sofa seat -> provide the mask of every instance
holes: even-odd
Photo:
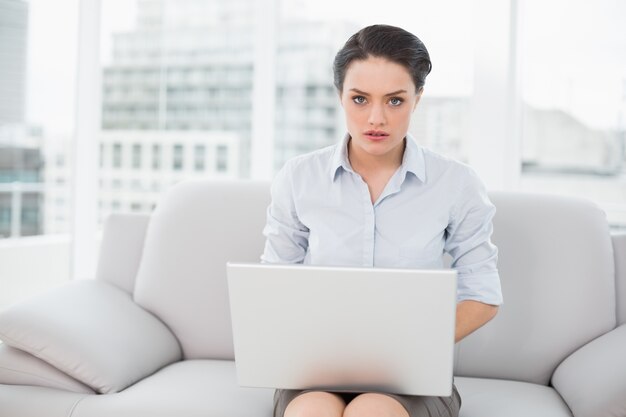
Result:
[[[514,381],[491,379],[459,377],[455,377],[455,383],[461,396],[462,402],[460,417],[527,417],[531,416],[544,417],[571,417],[572,415],[568,407],[556,390],[550,387],[536,384]]]
[[[76,393],[53,388],[28,385],[16,385],[0,384],[0,417],[71,417],[76,405],[84,398],[88,396],[94,396],[95,394]]]
[[[53,389],[24,386],[4,386],[0,392],[4,398],[0,398],[3,408],[1,415],[79,417],[139,417],[143,416],[162,417],[178,416],[189,417],[225,416],[232,417],[271,417],[273,389],[243,388],[237,384],[234,362],[215,360],[187,360],[170,365],[119,393],[104,395],[94,395],[65,392]],[[455,382],[462,399],[460,417],[526,417],[530,416],[553,417],[572,417],[569,409],[556,391],[550,387],[522,382],[479,378],[455,377]],[[31,402],[28,398],[47,399],[43,401]]]
[[[107,395],[89,395],[29,386],[3,386],[0,399],[3,406],[1,415],[78,417],[139,417],[143,416],[164,417],[178,416],[185,417],[227,416],[232,417],[271,417],[273,389],[243,388],[237,384],[235,362],[216,360],[187,360],[170,365],[121,392]],[[522,382],[479,378],[455,377],[455,382],[462,399],[460,417],[526,417],[530,416],[553,417],[572,417],[570,410],[556,391],[550,387]],[[46,399],[34,402],[28,398]]]
[[[273,389],[241,388],[237,382],[234,362],[217,360],[186,360],[168,366],[117,394],[85,396],[77,405],[70,417],[139,417],[143,416],[158,417],[205,417],[209,416],[248,417],[271,416],[273,404]]]

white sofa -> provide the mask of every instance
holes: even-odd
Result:
[[[0,312],[0,417],[190,416],[217,417],[270,417],[273,390],[238,387],[236,380],[225,274],[226,261],[258,262],[264,241],[262,233],[269,196],[269,183],[190,181],[179,184],[166,193],[152,215],[113,215],[106,222],[96,279],[72,282],[14,305]],[[493,239],[500,251],[499,266],[505,302],[495,320],[457,344],[455,355],[455,380],[462,397],[461,417],[583,417],[626,416],[626,235],[611,235],[603,212],[587,201],[561,197],[497,192],[490,195],[497,208]]]

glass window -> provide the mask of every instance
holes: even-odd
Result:
[[[216,150],[217,154],[216,163],[216,168],[217,172],[228,172],[228,147],[225,145],[218,145]]]
[[[142,148],[141,144],[134,144],[132,150],[132,167],[135,169],[140,169],[142,164]]]
[[[109,178],[112,170],[136,166],[148,167],[159,181],[155,182],[159,188],[147,193],[131,189],[133,172],[120,190],[101,192],[98,198],[104,201],[102,218],[112,209],[112,200],[125,201],[129,197],[148,213],[155,194],[164,191],[173,176],[179,180],[213,175],[214,170],[207,170],[207,165],[216,166],[215,143],[225,136],[237,144],[231,147],[230,156],[239,163],[230,164],[233,176],[246,178],[250,175],[250,141],[254,47],[253,27],[255,4],[253,0],[108,0],[102,2],[100,44],[102,68],[101,102],[102,136],[113,135],[120,147],[116,166],[113,147],[107,157],[110,161],[100,168],[100,177]],[[134,143],[142,146],[145,160],[139,162],[133,147]]]
[[[593,2],[578,0],[556,0],[548,2],[529,0],[522,3],[522,28],[523,134],[522,142],[523,158],[521,186],[522,190],[570,195],[592,199],[606,211],[609,222],[615,227],[626,228],[626,26],[623,22],[626,11],[626,3],[619,0],[601,0]]]
[[[194,169],[197,171],[204,171],[205,169],[205,146],[203,145],[196,145],[194,148]]]
[[[173,159],[172,166],[173,170],[178,171],[182,170],[183,168],[183,145],[174,145],[173,148]]]
[[[113,145],[112,166],[114,168],[121,168],[122,166],[122,146],[120,143],[116,143]]]
[[[161,167],[161,145],[157,144],[153,144],[152,147],[152,169],[155,170],[159,170]]]
[[[0,0],[0,239],[16,239],[4,242],[0,250],[0,263],[3,271],[0,310],[18,299],[68,280],[70,259],[65,248],[71,242],[48,244],[46,238],[33,238],[34,245],[21,245],[16,240],[22,237],[50,234],[68,234],[72,196],[70,187],[73,156],[71,152],[75,121],[76,73],[76,55],[78,18],[78,0],[62,0],[51,2],[40,0]],[[50,266],[46,275],[42,277],[40,268],[32,267],[43,264]],[[68,203],[63,205],[54,204],[61,197]],[[29,258],[29,263],[19,262]]]

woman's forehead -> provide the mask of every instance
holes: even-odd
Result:
[[[388,60],[384,58],[374,57],[369,57],[364,60],[355,60],[348,66],[344,81],[344,91],[349,91],[355,89],[371,95],[384,95],[402,90],[411,91],[415,91],[415,86],[408,70],[402,65]]]

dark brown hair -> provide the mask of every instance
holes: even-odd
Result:
[[[343,85],[347,69],[354,60],[364,60],[371,56],[383,58],[404,66],[409,72],[416,87],[416,92],[423,88],[426,76],[430,73],[432,67],[428,51],[420,39],[411,33],[401,28],[387,25],[372,25],[362,29],[350,37],[342,48],[338,52],[335,57],[333,66],[334,78],[334,84],[339,92],[343,92]]]

